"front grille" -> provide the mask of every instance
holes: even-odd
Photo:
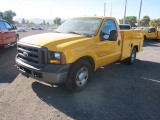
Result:
[[[22,43],[18,43],[17,49],[18,53],[18,58],[22,61],[31,65],[38,67],[43,67],[47,62],[47,49],[42,47],[29,44]]]

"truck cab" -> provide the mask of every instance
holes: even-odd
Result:
[[[141,27],[142,30],[143,28],[144,32],[145,30],[144,39],[155,39],[156,40],[160,39],[160,31],[159,31],[154,27]]]
[[[157,29],[155,28],[149,28],[149,29],[146,33],[146,38],[149,39],[156,39],[157,37]]]

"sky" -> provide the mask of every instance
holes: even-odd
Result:
[[[16,13],[16,17],[14,17],[14,21],[15,20],[19,18],[31,19],[35,18],[48,19],[53,19],[56,17],[64,18],[67,19],[72,17],[83,16],[94,16],[92,15],[103,16],[104,14],[104,3],[106,3],[106,16],[111,16],[120,19],[124,17],[125,0],[0,0],[0,11],[3,12],[7,10],[11,10],[15,12]],[[160,0],[143,0],[142,6],[141,17],[141,18],[146,15],[150,16],[151,20],[152,19],[160,18]],[[135,16],[138,18],[139,13],[140,3],[141,0],[128,0],[126,16]],[[111,5],[112,7],[112,15],[111,12]]]

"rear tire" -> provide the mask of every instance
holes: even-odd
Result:
[[[88,84],[91,78],[92,72],[91,66],[90,63],[84,60],[77,60],[79,61],[75,62],[69,71],[69,72],[66,83],[65,82],[66,87],[73,91],[80,91],[87,87]]]
[[[131,65],[135,62],[137,49],[134,47],[132,50],[132,52],[129,58],[126,59],[125,62],[130,65]]]

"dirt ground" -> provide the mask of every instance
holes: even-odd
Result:
[[[14,65],[15,65],[15,56],[17,52],[16,47],[12,47],[0,50],[0,116],[0,120],[64,120],[69,119],[84,120],[93,119],[97,120],[108,119],[108,120],[112,119],[143,120],[141,119],[156,120],[160,120],[160,41],[146,41],[144,44],[143,51],[137,55],[137,59],[134,65],[130,66],[124,64],[120,62],[113,63],[97,70],[94,74],[92,79],[89,85],[86,89],[81,92],[77,93],[70,92],[64,85],[62,85],[51,87],[51,85],[41,83],[31,78],[27,79],[21,75]],[[30,35],[42,33],[47,32],[52,32],[51,30],[41,31],[36,30],[34,31],[29,30],[28,32],[19,33],[21,38]]]

